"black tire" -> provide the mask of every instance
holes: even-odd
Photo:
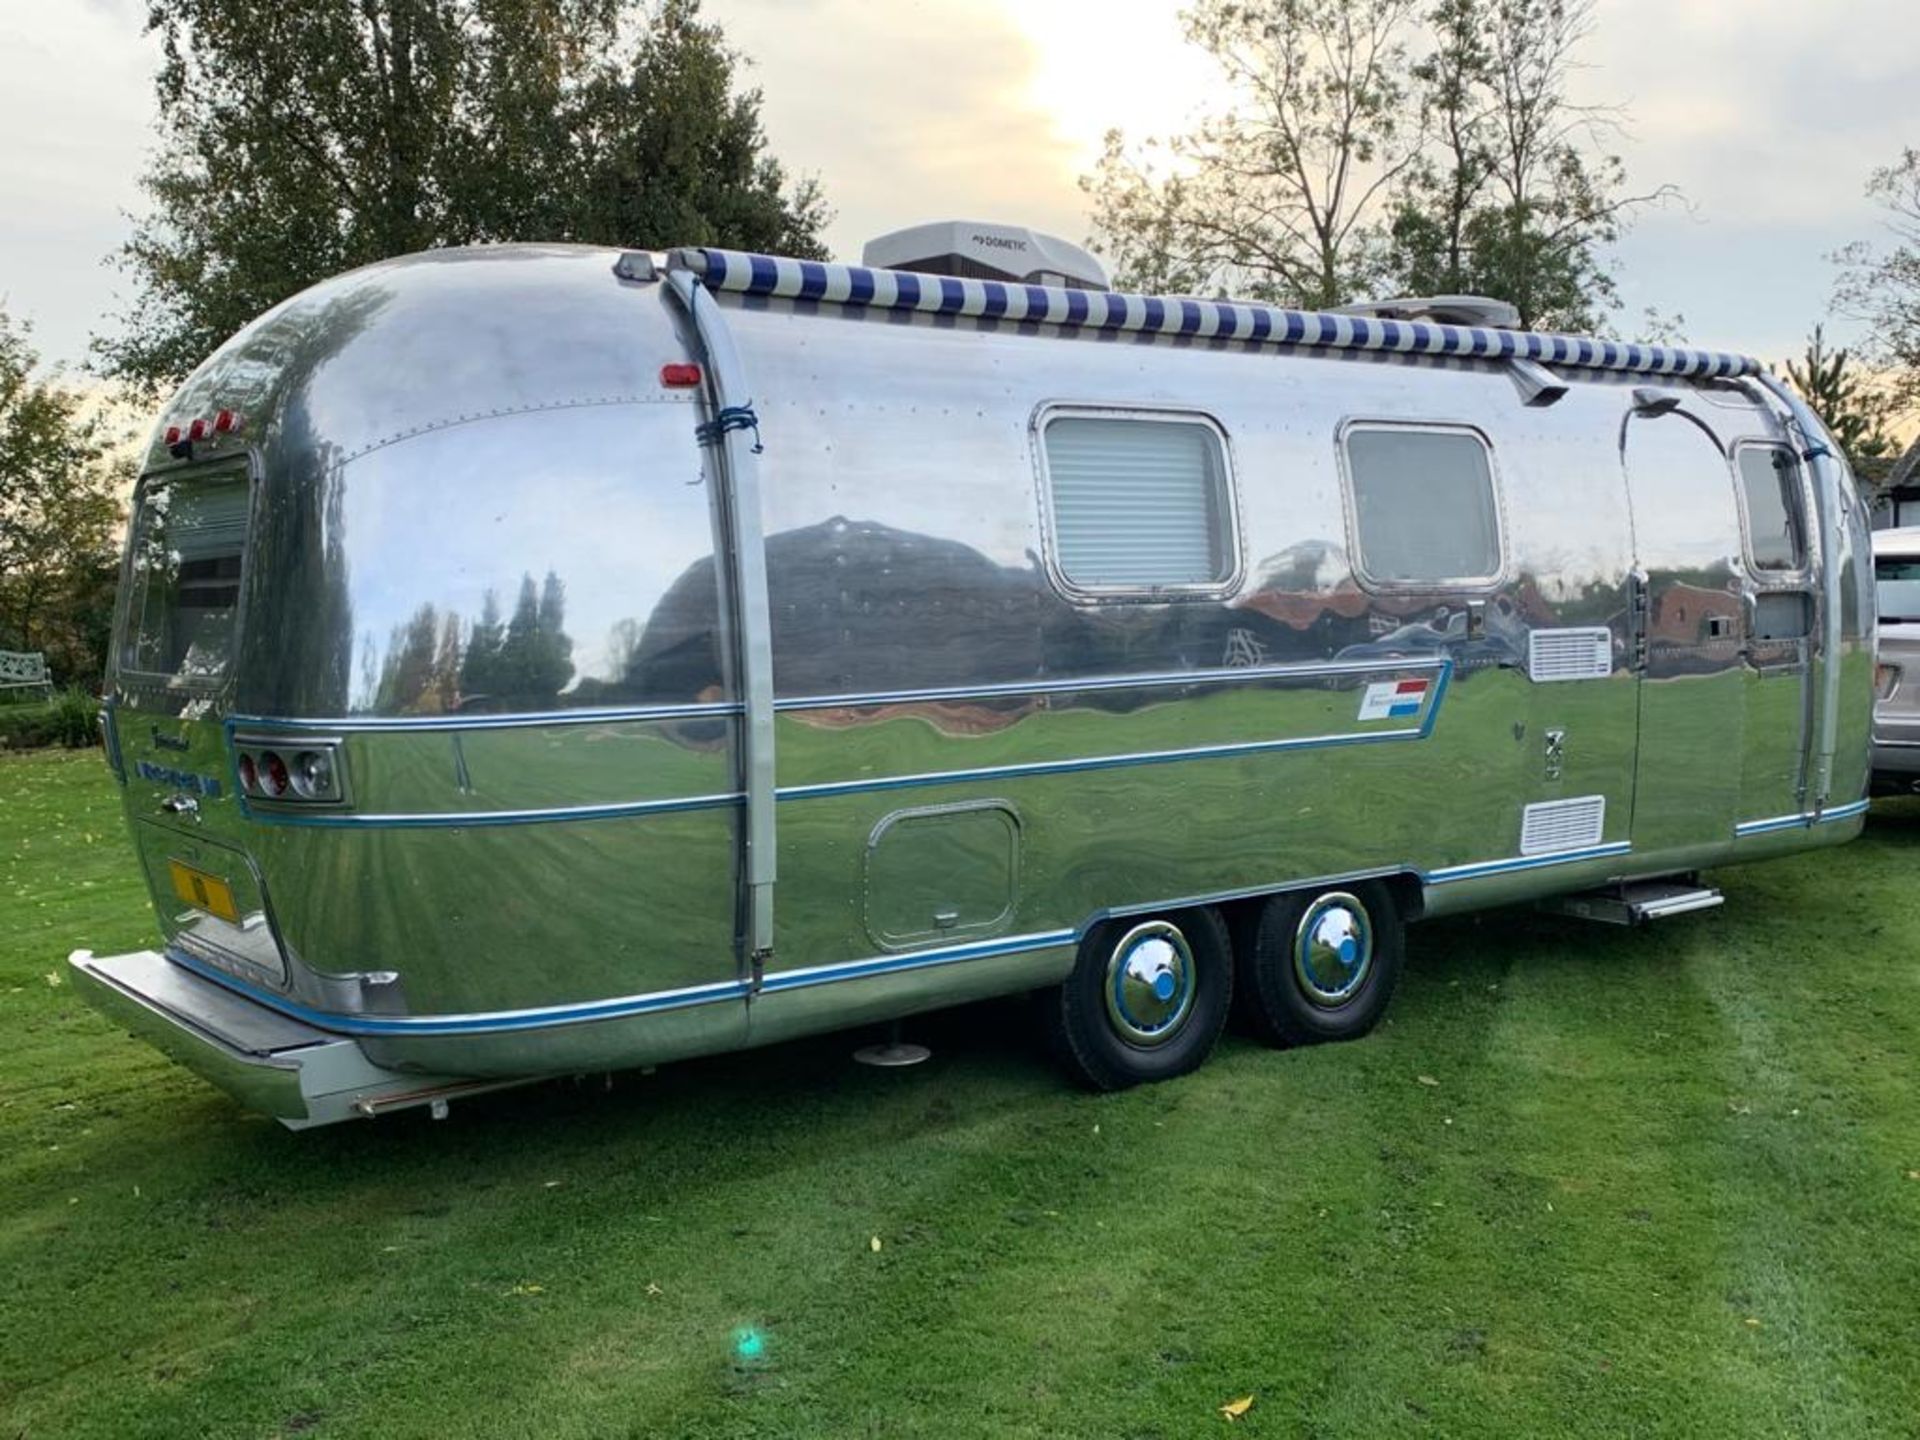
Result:
[[[1105,922],[1089,932],[1082,942],[1074,970],[1062,985],[1044,996],[1042,1008],[1050,1045],[1070,1074],[1090,1088],[1109,1091],[1189,1073],[1205,1061],[1222,1031],[1232,1002],[1233,962],[1226,926],[1216,910],[1205,908]]]
[[[1375,881],[1320,890],[1276,895],[1261,908],[1250,945],[1240,947],[1237,979],[1242,1021],[1253,1034],[1271,1045],[1289,1046],[1355,1039],[1368,1033],[1384,1013],[1398,980],[1404,953],[1404,928],[1391,889]],[[1357,954],[1351,957],[1324,942],[1335,937],[1353,940]],[[1323,949],[1313,948],[1310,931],[1321,938]]]

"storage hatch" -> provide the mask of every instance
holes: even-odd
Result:
[[[869,840],[866,857],[866,924],[872,938],[884,948],[903,948],[995,932],[1011,918],[1017,891],[1020,822],[1009,807],[996,802],[896,811],[878,823]]]

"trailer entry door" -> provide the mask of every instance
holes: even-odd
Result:
[[[1631,633],[1639,682],[1638,752],[1631,837],[1636,852],[1728,843],[1739,815],[1744,731],[1743,652],[1746,641],[1741,526],[1730,461],[1709,431],[1682,411],[1630,417],[1625,435],[1625,462],[1633,519],[1636,565]]]

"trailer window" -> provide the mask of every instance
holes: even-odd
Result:
[[[1369,582],[1420,585],[1486,582],[1496,578],[1501,568],[1498,508],[1488,447],[1478,432],[1382,425],[1352,426],[1344,434],[1347,469],[1352,497],[1358,570]]]
[[[190,683],[215,682],[225,675],[231,658],[248,521],[249,488],[243,472],[151,479],[142,491],[130,545],[128,629],[120,653],[124,670]]]
[[[1748,527],[1750,561],[1756,570],[1795,571],[1805,568],[1807,554],[1799,469],[1791,451],[1779,445],[1742,446],[1737,453],[1738,468]]]
[[[1054,414],[1044,422],[1042,444],[1055,562],[1060,576],[1071,589],[1103,593],[1152,593],[1218,589],[1232,581],[1238,568],[1228,465],[1220,431],[1202,419],[1156,414]]]

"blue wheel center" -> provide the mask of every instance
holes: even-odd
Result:
[[[1128,1044],[1148,1046],[1164,1043],[1180,1032],[1192,1008],[1196,982],[1193,956],[1182,934],[1168,922],[1153,920],[1141,922],[1116,946],[1108,962],[1106,1009],[1114,1028]]]
[[[1364,986],[1372,961],[1372,938],[1366,913],[1357,900],[1344,894],[1327,895],[1307,909],[1296,934],[1293,962],[1294,976],[1308,1002],[1328,1009],[1347,1003]]]

